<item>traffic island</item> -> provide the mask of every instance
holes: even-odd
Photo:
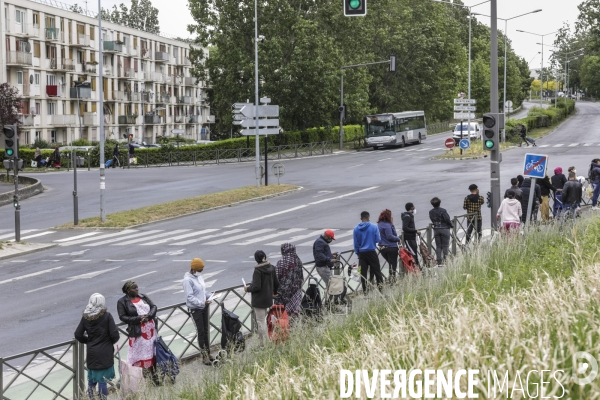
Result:
[[[19,200],[23,200],[41,193],[43,192],[43,187],[41,181],[34,178],[22,176],[18,176],[19,190]],[[4,175],[0,175],[0,181],[2,184],[0,191],[0,206],[2,206],[13,203],[14,189],[14,179],[12,176],[8,176]],[[12,187],[7,186],[12,184]]]
[[[283,184],[257,187],[251,186],[220,192],[188,198],[111,214],[106,215],[106,221],[102,222],[99,217],[87,218],[79,221],[79,225],[75,226],[71,223],[60,225],[56,229],[91,228],[128,228],[179,217],[235,205],[246,202],[262,200],[300,190],[298,186]]]

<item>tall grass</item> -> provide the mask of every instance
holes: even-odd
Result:
[[[487,397],[487,371],[496,371],[500,379],[509,371],[510,387],[519,386],[517,372],[521,372],[522,386],[529,370],[564,370],[557,375],[560,385],[555,381],[546,384],[544,396],[560,396],[566,390],[565,398],[590,398],[600,396],[600,389],[595,382],[583,387],[574,384],[570,379],[576,375],[572,355],[579,350],[600,355],[600,269],[597,252],[600,230],[600,218],[595,218],[570,225],[553,225],[530,229],[524,236],[517,235],[487,242],[450,261],[443,272],[432,278],[409,278],[381,292],[373,291],[367,297],[355,299],[352,313],[347,316],[329,316],[322,322],[303,321],[294,327],[292,337],[284,345],[270,345],[264,350],[247,350],[215,370],[193,366],[185,370],[176,386],[151,390],[139,397],[146,399],[339,399],[339,375],[341,369],[480,369],[479,393]],[[541,377],[533,374],[527,385],[532,394]],[[504,392],[491,397],[507,398]]]

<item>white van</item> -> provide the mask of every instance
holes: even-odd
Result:
[[[453,137],[456,141],[461,139],[461,132],[462,134],[462,138],[466,139],[475,140],[481,138],[481,128],[478,122],[470,122],[470,127],[468,122],[457,123],[453,133]]]

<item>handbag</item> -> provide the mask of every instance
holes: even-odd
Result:
[[[37,161],[31,161],[31,166],[32,168],[36,168],[37,166]]]

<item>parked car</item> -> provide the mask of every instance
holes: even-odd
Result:
[[[72,150],[73,149],[77,150],[78,151],[83,151],[87,152],[94,148],[94,146],[62,146],[58,148],[60,152],[67,152]]]
[[[159,144],[147,144],[145,145],[144,146],[144,147],[149,148],[159,148],[162,146]]]
[[[478,122],[470,122],[470,127],[468,122],[457,123],[453,133],[453,137],[455,141],[459,141],[461,138],[461,132],[462,134],[462,138],[468,138],[472,140],[480,139],[482,130]]]

